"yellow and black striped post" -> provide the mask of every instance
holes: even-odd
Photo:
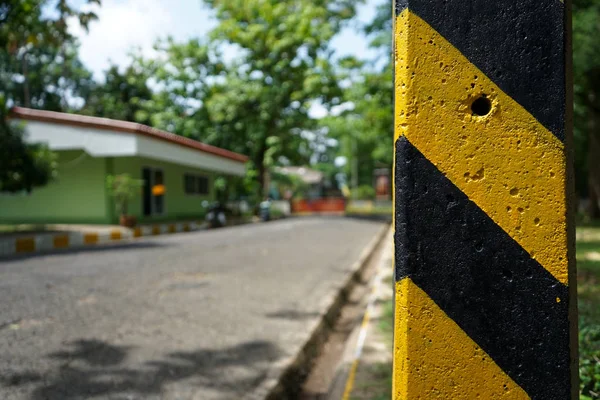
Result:
[[[575,277],[569,189],[571,180],[568,166],[570,141],[570,14],[568,1],[556,0],[396,0],[394,36],[395,81],[395,266],[394,399],[519,399],[560,400],[577,398],[577,354]]]

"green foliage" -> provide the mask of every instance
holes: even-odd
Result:
[[[385,53],[384,57],[388,57],[392,52],[392,37],[393,21],[392,8],[386,1],[378,5],[378,6],[373,20],[364,27],[364,32],[372,38],[370,44],[372,48],[382,49]]]
[[[376,192],[374,188],[370,185],[360,185],[359,187],[355,188],[352,189],[352,196],[350,196],[354,199],[361,200],[372,200],[376,197]]]
[[[578,300],[579,322],[579,367],[581,399],[600,399],[600,262],[595,258],[600,251],[600,228],[595,224],[584,226],[578,226],[577,231],[577,244],[576,251],[578,275]]]
[[[92,85],[83,108],[80,112],[84,114],[147,124],[151,123],[150,115],[147,111],[153,95],[147,83],[150,77],[147,70],[141,65],[135,61],[122,72],[119,71],[119,66],[111,65],[105,73],[105,82],[100,84],[96,83]]]
[[[140,108],[135,115],[135,120],[139,122],[144,121],[157,128],[174,132],[180,135],[202,141],[210,142],[208,129],[212,126],[204,103],[210,94],[211,86],[215,84],[214,80],[223,69],[218,53],[203,42],[197,39],[179,43],[170,38],[158,41],[155,45],[158,56],[153,59],[145,59],[139,55],[134,56],[131,67],[135,74],[129,74],[131,80],[142,83],[140,78],[151,77],[155,84],[154,93],[148,102],[140,95]]]
[[[167,38],[156,45],[160,57],[145,63],[162,89],[157,93],[149,107],[152,125],[242,153],[250,156],[247,190],[262,195],[267,170],[284,159],[293,164],[306,164],[311,156],[310,147],[301,131],[317,128],[315,122],[307,115],[311,105],[317,102],[326,106],[339,104],[342,94],[339,88],[335,69],[331,59],[330,40],[355,13],[355,1],[346,0],[296,1],[256,0],[206,0],[207,4],[214,10],[218,23],[208,44],[195,39],[181,44]],[[218,50],[225,47],[236,49],[236,58],[229,62],[224,62]]]
[[[271,172],[271,183],[275,185],[279,191],[281,198],[288,191],[292,191],[293,198],[304,198],[308,192],[309,186],[301,177],[297,175],[280,173],[275,170]]]
[[[391,53],[392,23],[392,8],[386,3],[379,6],[373,21],[364,27],[364,32],[369,35],[371,47],[380,51],[374,60],[360,60],[350,57],[340,60],[339,65],[340,80],[352,82],[344,92],[343,101],[352,104],[353,108],[339,115],[326,118],[321,122],[329,131],[329,135],[339,141],[339,156],[344,156],[349,162],[345,165],[346,174],[352,174],[352,164],[355,159],[358,166],[357,183],[368,184],[372,182],[374,169],[383,166],[391,168],[393,158],[393,121],[393,81]]]
[[[597,261],[585,260],[585,252],[590,251],[596,253],[600,251],[600,242],[578,243],[577,247],[578,253],[578,269],[579,280],[578,284],[579,332],[579,364],[580,386],[582,398],[595,399],[600,399],[600,273],[600,263]]]
[[[575,150],[576,182],[577,193],[583,196],[590,194],[588,188],[600,187],[600,174],[595,169],[596,160],[600,157],[597,144],[600,140],[600,43],[597,39],[600,35],[600,0],[574,0],[573,5],[573,67],[574,89],[574,128]]]
[[[580,363],[579,367],[581,394],[583,398],[596,399],[600,399],[600,324],[591,322],[584,318],[580,318],[579,344],[580,348]]]
[[[54,110],[64,110],[68,109],[67,98],[84,96],[86,88],[91,84],[91,73],[84,68],[78,58],[76,39],[67,30],[67,19],[76,18],[85,30],[89,23],[96,18],[95,14],[88,12],[82,12],[69,5],[66,0],[51,1],[47,0],[8,0],[0,4],[0,77],[0,91],[11,105],[17,105]],[[86,2],[100,4],[100,0],[89,0]]]
[[[66,100],[67,96],[76,97],[85,97],[88,89],[92,84],[92,75],[85,68],[78,58],[77,48],[75,44],[65,44],[63,49],[48,46],[32,47],[26,52],[19,52],[15,54],[0,51],[0,92],[4,94],[12,105],[30,107],[54,111],[66,111],[69,107]],[[14,78],[19,75],[19,79]]]
[[[274,207],[271,207],[270,210],[270,215],[271,219],[280,219],[285,217],[283,211],[278,208]]]
[[[383,314],[380,320],[379,325],[380,330],[385,334],[391,345],[394,329],[393,330],[394,316],[394,305],[392,300],[389,300],[382,304],[383,310]],[[384,284],[393,287],[393,281],[381,282]]]
[[[118,175],[108,175],[106,178],[106,186],[109,193],[114,199],[116,210],[122,215],[127,215],[129,202],[136,198],[140,193],[140,189],[145,185],[143,180],[134,179],[128,174],[120,174]]]
[[[14,193],[23,191],[30,192],[36,187],[44,186],[57,176],[57,168],[56,155],[41,143],[31,144],[26,143],[24,139],[25,134],[23,126],[7,121],[5,103],[0,95],[0,192]]]

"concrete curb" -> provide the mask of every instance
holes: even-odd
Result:
[[[298,398],[300,388],[311,369],[313,361],[319,353],[322,346],[326,341],[340,311],[346,302],[348,295],[361,276],[375,251],[382,243],[389,231],[389,225],[386,224],[368,244],[352,267],[352,272],[343,284],[323,302],[323,310],[318,319],[311,324],[308,330],[309,334],[308,339],[297,354],[287,358],[274,365],[268,373],[264,383],[244,398],[250,400],[275,400],[294,399]]]
[[[204,222],[193,222],[163,224],[159,224],[137,227],[132,229],[116,228],[110,230],[55,233],[42,233],[29,236],[25,235],[21,237],[4,239],[0,239],[0,258],[16,255],[22,255],[46,252],[54,250],[90,247],[106,244],[113,244],[143,237],[154,236],[165,234],[196,231],[206,229],[208,225]]]
[[[381,257],[377,263],[375,275],[369,284],[369,300],[363,315],[362,322],[356,326],[350,335],[342,358],[336,370],[335,377],[326,398],[332,400],[348,400],[356,386],[358,369],[364,355],[363,349],[374,339],[372,329],[377,329],[375,320],[383,315],[382,305],[378,303],[393,297],[393,285],[385,286],[382,282],[389,277],[393,279],[394,245],[393,240],[394,230],[390,227],[387,240],[381,246]],[[391,362],[391,352],[385,345],[382,350],[377,350],[386,354]],[[374,351],[371,347],[370,352]]]
[[[291,213],[291,216],[301,217],[312,216],[345,216],[346,213],[343,211],[325,211],[317,212],[307,211],[305,212],[295,212]]]

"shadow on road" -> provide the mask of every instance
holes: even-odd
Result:
[[[291,309],[286,309],[266,314],[267,318],[272,318],[292,320],[301,320],[315,318],[321,314],[318,312],[308,312]]]
[[[52,358],[69,362],[73,360],[82,360],[92,366],[111,366],[120,364],[125,358],[130,347],[126,347],[110,345],[102,341],[94,339],[89,340],[81,339],[71,343],[72,350],[65,350],[49,354],[49,358]]]
[[[152,395],[161,395],[167,385],[180,381],[186,380],[185,390],[195,392],[205,388],[217,390],[222,393],[236,393],[257,386],[264,378],[271,363],[280,357],[281,352],[273,343],[262,341],[252,341],[224,349],[200,349],[189,352],[175,352],[166,354],[163,359],[149,361],[138,366],[124,365],[131,347],[117,346],[95,339],[89,340],[82,339],[68,344],[66,349],[48,354],[47,358],[61,361],[61,365],[54,368],[53,372],[43,373],[27,371],[9,376],[0,377],[0,384],[7,386],[35,385],[30,400],[71,400],[98,397],[137,399],[142,399]]]

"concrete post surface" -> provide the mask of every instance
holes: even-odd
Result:
[[[394,48],[395,74],[395,317],[393,398],[398,399],[577,399],[577,352],[574,247],[569,195],[570,97],[569,5],[557,0],[397,0],[395,7]]]

